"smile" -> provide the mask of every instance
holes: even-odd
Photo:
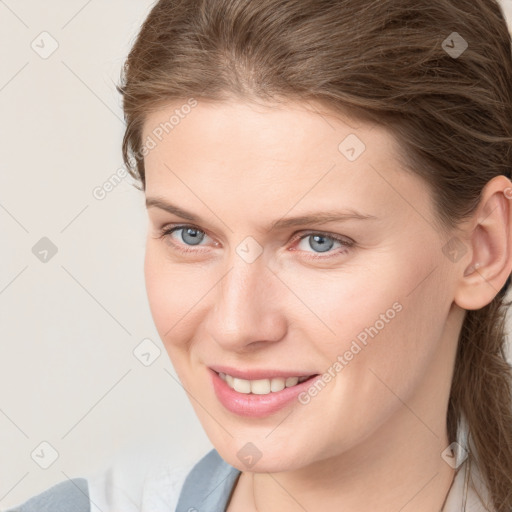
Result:
[[[281,391],[286,387],[287,388],[292,387],[307,380],[313,376],[280,378],[249,380],[234,377],[228,374],[223,373],[219,373],[220,378],[227,383],[230,388],[240,393],[264,395]]]

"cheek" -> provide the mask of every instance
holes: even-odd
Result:
[[[350,304],[350,308],[357,317],[357,322],[350,323],[348,313],[343,317],[351,327],[348,335],[342,337],[339,347],[338,354],[343,350],[342,356],[346,362],[343,372],[350,382],[349,389],[364,402],[377,395],[382,403],[394,403],[397,395],[405,402],[414,394],[424,380],[428,379],[429,369],[437,367],[436,360],[445,356],[442,348],[445,324],[449,308],[449,301],[444,301],[442,294],[442,282],[438,278],[426,281],[412,293],[409,285],[414,282],[414,269],[402,267],[401,272],[396,274],[395,279],[402,278],[402,282],[394,279],[395,285],[391,292],[382,291],[373,298]],[[362,317],[356,307],[361,306],[365,312]]]
[[[174,328],[173,327],[186,312],[183,307],[186,300],[185,294],[189,293],[190,287],[184,287],[180,280],[179,272],[173,271],[176,267],[166,262],[161,250],[158,247],[158,242],[148,241],[146,248],[144,267],[146,290],[149,305],[155,325],[164,344],[170,336]]]
[[[326,369],[341,361],[342,369],[339,364],[331,371],[353,374],[358,382],[365,382],[364,387],[369,385],[368,379],[379,387],[374,375],[369,374],[370,367],[389,384],[405,390],[422,374],[439,349],[450,304],[440,271],[423,280],[425,276],[435,267],[435,254],[416,253],[409,248],[409,252],[389,255],[376,261],[365,269],[358,268],[339,276],[318,276],[311,280],[302,278],[300,282],[290,276],[287,282],[293,290],[302,290],[301,296],[314,313],[308,313],[300,324],[309,331],[306,337],[321,351]]]
[[[176,295],[165,292],[169,284],[165,278],[165,273],[166,269],[154,248],[152,242],[148,242],[146,246],[144,265],[144,272],[146,291],[148,301],[155,325],[162,337],[163,322],[165,318],[165,313],[168,309],[169,304]]]
[[[306,329],[305,337],[322,349],[325,354],[329,354],[330,359],[349,349],[353,340],[358,340],[363,344],[370,336],[369,331],[374,332],[376,327],[379,333],[389,329],[390,324],[398,320],[400,305],[401,291],[392,277],[390,268],[384,275],[376,276],[367,268],[354,268],[324,273],[317,271],[296,271],[282,274],[282,279],[294,293],[287,295],[289,304],[295,304],[297,311],[302,313],[299,323],[302,329]],[[380,260],[379,268],[384,264]]]
[[[147,298],[154,323],[161,339],[168,351],[174,346],[181,346],[192,337],[197,327],[198,317],[207,300],[207,293],[210,287],[200,268],[192,270],[169,260],[164,249],[158,244],[162,242],[149,240],[146,246],[144,270]]]
[[[146,247],[144,266],[144,271],[147,297],[154,324],[168,355],[170,361],[180,381],[188,386],[187,382],[188,369],[188,346],[185,340],[190,339],[193,329],[190,323],[191,297],[194,287],[189,278],[185,279],[178,266],[170,263],[156,242],[149,241]]]

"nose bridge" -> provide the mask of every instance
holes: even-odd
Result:
[[[264,280],[268,281],[269,273],[264,264],[262,258],[250,263],[246,262],[235,253],[230,262],[230,270],[220,285],[217,300],[217,305],[219,310],[224,316],[224,323],[227,327],[231,322],[233,328],[239,328],[241,322],[249,323],[253,317],[264,312],[260,309],[262,297],[261,298],[262,283]]]
[[[265,264],[262,255],[253,261],[248,260],[234,251],[229,261],[228,271],[223,279],[219,282],[215,296],[215,303],[211,311],[212,316],[209,323],[210,333],[219,343],[231,348],[242,347],[252,342],[279,339],[283,334],[284,320],[276,302],[269,299],[273,296],[272,289],[275,284],[275,278]]]

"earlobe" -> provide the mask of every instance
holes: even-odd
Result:
[[[472,257],[469,265],[466,261],[460,267],[461,274],[454,300],[459,307],[469,310],[478,310],[489,304],[504,286],[512,271],[512,209],[510,203],[510,192],[512,183],[505,176],[501,175],[494,178],[487,184],[482,193],[481,201],[468,225],[466,237]]]

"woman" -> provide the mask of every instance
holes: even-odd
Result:
[[[144,275],[153,318],[168,354],[214,449],[192,468],[175,467],[151,476],[129,500],[112,474],[99,481],[74,480],[49,489],[16,510],[39,510],[50,503],[54,510],[107,510],[269,512],[278,511],[510,511],[512,507],[512,461],[511,372],[505,354],[504,295],[512,268],[512,67],[511,38],[496,0],[385,0],[358,2],[350,0],[159,0],[146,20],[127,60],[121,86],[127,127],[123,147],[124,159],[144,191],[149,218]]]

